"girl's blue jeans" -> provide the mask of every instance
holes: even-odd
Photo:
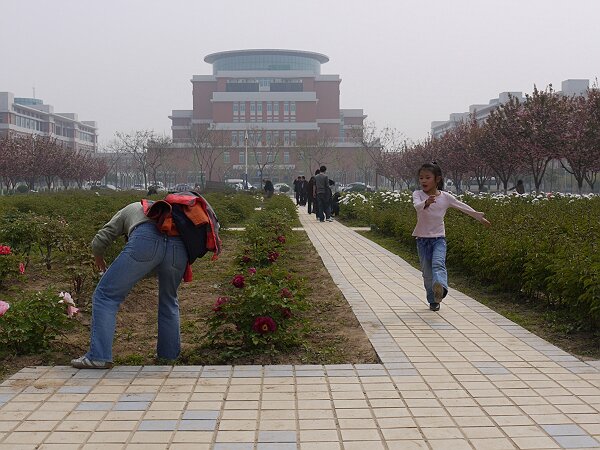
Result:
[[[438,283],[442,285],[444,289],[444,296],[446,295],[448,288],[447,273],[445,263],[447,246],[445,237],[438,237],[434,238],[417,238],[417,247],[425,289],[428,303],[435,303],[433,288],[434,283]]]
[[[180,352],[180,332],[177,290],[183,276],[188,259],[187,252],[183,242],[179,237],[170,237],[160,233],[153,222],[139,224],[133,231],[125,247],[101,278],[93,295],[90,351],[85,355],[93,361],[112,361],[112,347],[116,323],[116,316],[119,306],[136,283],[153,270],[157,275],[159,288],[157,357],[168,359],[176,359]]]

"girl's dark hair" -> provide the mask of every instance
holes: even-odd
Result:
[[[444,188],[444,183],[442,171],[438,164],[435,161],[431,163],[427,163],[423,164],[419,170],[417,175],[419,175],[423,170],[428,171],[432,173],[436,179],[439,175],[440,179],[440,180],[437,185],[438,190],[443,190]]]

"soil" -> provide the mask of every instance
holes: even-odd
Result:
[[[235,232],[226,232],[221,235],[223,242],[223,252],[217,261],[211,261],[208,255],[193,264],[194,280],[189,283],[182,283],[179,292],[181,318],[182,358],[180,364],[311,364],[366,363],[378,363],[379,359],[349,305],[333,281],[307,236],[302,232],[298,232],[298,239],[291,240],[285,256],[278,261],[310,281],[308,298],[311,308],[304,313],[312,324],[302,346],[285,353],[271,357],[263,356],[224,360],[220,358],[218,349],[208,349],[201,346],[201,337],[205,331],[204,318],[211,313],[215,299],[222,294],[221,285],[229,282],[238,239]],[[157,306],[158,288],[155,278],[146,278],[136,285],[119,310],[113,350],[115,364],[128,365],[144,365],[157,363],[155,356],[157,328]],[[47,353],[30,356],[12,356],[4,359],[0,368],[0,381],[26,366],[41,365],[68,365],[72,358],[80,356],[86,352],[89,339],[91,285],[88,281],[88,291],[81,296],[80,303],[87,302],[76,319],[80,325],[66,336],[61,337]],[[57,286],[57,291],[68,290],[68,286],[60,285],[60,277],[57,271],[47,271],[40,267],[30,267],[28,271],[26,289],[40,289],[49,286]]]
[[[451,287],[460,291],[547,341],[583,360],[600,360],[600,330],[594,329],[564,309],[559,309],[538,300],[521,295],[517,295],[500,291],[493,286],[483,284],[473,277],[448,266],[449,283]],[[361,234],[401,257],[418,269],[419,265],[416,249],[408,248],[394,239],[371,231]]]

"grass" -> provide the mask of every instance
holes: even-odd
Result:
[[[462,292],[531,332],[564,350],[582,359],[600,359],[600,332],[591,331],[577,318],[571,315],[563,309],[556,309],[543,302],[530,298],[500,291],[493,286],[486,285],[458,270],[448,267],[449,286]],[[390,237],[385,236],[373,231],[359,233],[399,256],[418,269],[419,264],[416,246],[411,248]]]

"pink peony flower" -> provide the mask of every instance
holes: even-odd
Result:
[[[0,316],[4,315],[8,310],[10,307],[10,306],[7,302],[1,301],[0,302]]]
[[[10,246],[0,245],[0,255],[10,255],[11,253],[11,248]]]
[[[292,296],[292,292],[287,288],[282,288],[280,292],[280,297],[283,298],[291,298]]]
[[[218,297],[213,307],[213,311],[216,312],[220,312],[222,308],[221,307],[229,301],[229,297],[221,296],[223,297]]]
[[[25,272],[25,267],[24,263],[20,262],[19,265],[19,272],[22,276]]]
[[[67,307],[67,314],[69,318],[71,318],[79,312],[79,309],[73,306],[69,305]]]
[[[271,317],[265,316],[263,317],[258,317],[256,318],[252,327],[252,330],[258,333],[263,334],[275,332],[277,328],[275,321]]]
[[[236,288],[243,288],[245,285],[245,280],[243,275],[239,274],[234,276],[231,282]]]
[[[256,268],[252,267],[248,269],[248,273],[251,275],[257,274],[255,273],[257,272]]]
[[[286,242],[286,239],[284,235],[279,235],[277,238],[278,241],[283,244]]]
[[[275,262],[278,258],[280,256],[278,252],[270,252],[268,255],[268,260],[271,262]]]

